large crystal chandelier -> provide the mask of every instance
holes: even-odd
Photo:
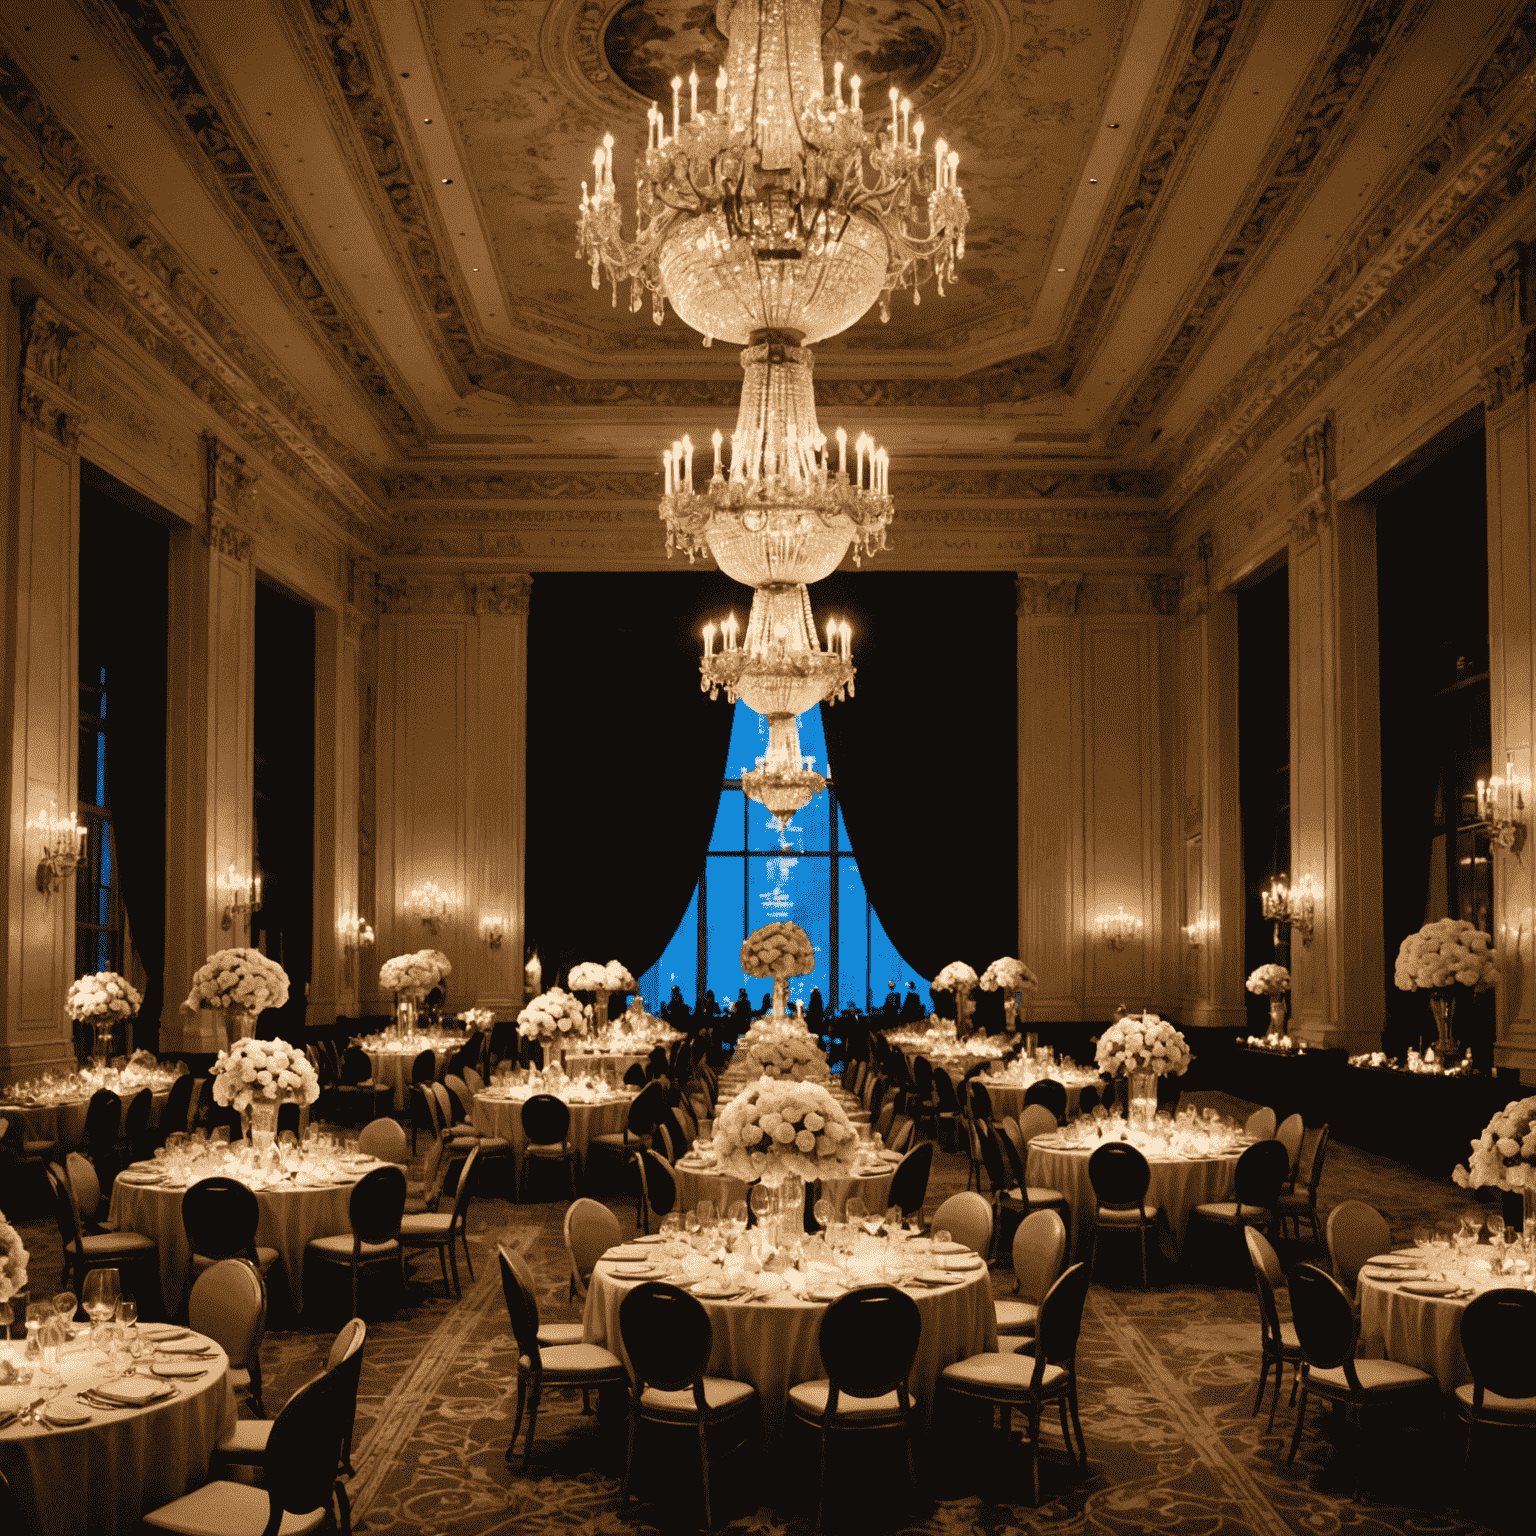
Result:
[[[700,686],[744,701],[770,721],[770,749],[743,786],[784,824],[826,783],[801,758],[793,717],[816,704],[853,692],[848,628],[830,625],[827,649],[820,646],[805,585],[830,575],[853,545],[855,563],[881,549],[894,511],[888,488],[889,454],[867,435],[825,437],[816,418],[810,344],[845,330],[877,304],[886,321],[892,292],[953,281],[969,214],[957,180],[958,155],[941,139],[925,154],[925,128],[895,87],[889,93],[890,117],[866,126],[857,75],[844,92],[842,63],[834,66],[829,94],[821,60],[821,0],[717,0],[717,24],[730,43],[715,85],[715,109],[699,110],[697,72],[690,74],[687,120],[683,120],[682,77],[673,78],[670,120],[658,103],[649,110],[646,148],[637,166],[635,237],[623,238],[610,133],[594,155],[594,183],[583,183],[579,253],[590,264],[593,286],[630,284],[630,309],[638,312],[648,289],[658,325],[667,303],[711,345],[716,337],[742,345],[743,387],[735,432],[714,431],[711,473],[701,488],[695,478],[693,441],[686,435],[662,452],[667,551],[713,557],[724,572],[756,590],[743,644],[732,617],[717,651],[708,625]]]

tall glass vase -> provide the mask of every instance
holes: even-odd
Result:
[[[273,1101],[263,1099],[254,1101],[242,1113],[244,1136],[256,1149],[259,1154],[268,1154],[274,1145],[277,1128],[279,1104]]]
[[[1286,998],[1284,993],[1271,994],[1270,1003],[1270,1033],[1276,1036],[1283,1037],[1287,1032],[1287,1017]]]
[[[99,1068],[104,1068],[109,1065],[113,1052],[115,1020],[110,1017],[92,1020],[93,1031],[92,1064]]]
[[[1157,1074],[1150,1071],[1128,1073],[1128,1122],[1133,1129],[1149,1130],[1155,1116],[1157,1107]]]
[[[418,1016],[418,1002],[412,995],[396,993],[394,1021],[390,1028],[390,1036],[393,1042],[397,1043],[416,1033]]]
[[[1438,1036],[1434,1048],[1439,1059],[1443,1062],[1453,1061],[1459,1050],[1459,1044],[1454,1031],[1454,1018],[1457,1000],[1454,990],[1446,989],[1429,992],[1429,1004],[1436,1023]]]
[[[229,1045],[241,1039],[254,1038],[259,1010],[246,1007],[231,1006],[223,1010]]]

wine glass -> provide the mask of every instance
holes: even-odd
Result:
[[[749,1207],[760,1226],[772,1211],[773,1199],[772,1193],[765,1185],[757,1184],[751,1189],[749,1197]]]
[[[867,1215],[868,1209],[864,1199],[856,1194],[849,1197],[845,1204],[844,1212],[846,1221],[852,1226],[862,1223]]]
[[[1489,1234],[1489,1242],[1497,1251],[1505,1228],[1505,1223],[1502,1214],[1495,1212],[1489,1212],[1485,1219],[1485,1224]],[[1500,1254],[1496,1252],[1492,1257],[1496,1265]]]
[[[835,1217],[835,1207],[830,1200],[824,1196],[816,1200],[813,1209],[813,1214],[819,1226],[825,1229],[830,1226]]]
[[[99,1336],[100,1325],[113,1317],[121,1294],[119,1270],[114,1267],[96,1269],[87,1273],[83,1284],[81,1301],[92,1324],[93,1343]]]
[[[60,1291],[52,1296],[55,1314],[63,1320],[67,1331],[72,1337],[74,1331],[72,1325],[79,1305],[73,1291]]]
[[[739,1236],[745,1232],[748,1222],[748,1208],[746,1200],[736,1200],[729,1206],[727,1214],[735,1235]]]
[[[124,1296],[119,1299],[117,1307],[116,1320],[124,1326],[134,1326],[137,1321],[137,1305],[136,1298],[129,1296]]]
[[[699,1201],[696,1208],[698,1223],[701,1228],[713,1228],[717,1218],[715,1205],[711,1200],[705,1199]]]

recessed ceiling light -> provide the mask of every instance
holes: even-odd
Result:
[[[1120,126],[1118,122],[1108,124],[1109,129],[1116,129]]]
[[[1064,273],[1068,270],[1064,267],[1058,267],[1057,270],[1058,273]]]
[[[422,120],[427,124],[431,124],[433,120],[431,117],[427,117]]]
[[[447,185],[452,184],[452,178],[442,178],[442,184]]]
[[[1097,178],[1089,177],[1089,184],[1097,184]]]
[[[481,270],[477,267],[473,267],[471,271],[477,273]]]

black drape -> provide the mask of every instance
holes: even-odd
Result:
[[[712,570],[651,574],[538,574],[533,580],[528,646],[527,841],[526,874],[527,942],[540,950],[546,987],[577,961],[619,959],[638,977],[659,958],[685,912],[701,869],[719,798],[734,710],[723,694],[713,702],[698,688],[703,625],[733,609],[744,627],[751,593]]]
[[[857,674],[855,698],[822,709],[831,773],[867,893],[892,943],[919,974],[932,977],[948,962],[964,959],[977,969],[1017,950],[1017,633],[1015,581],[1011,573],[884,573],[877,568],[835,575],[811,588],[812,609],[823,634],[829,618],[848,619]],[[978,1025],[999,995],[976,992]]]
[[[165,758],[169,543],[167,530],[111,496],[93,471],[82,484],[80,555],[80,648],[82,665],[107,667],[107,782],[117,861],[116,873],[134,945],[147,972],[145,993],[134,1031],[135,1047],[157,1048],[162,1007],[165,946]]]

